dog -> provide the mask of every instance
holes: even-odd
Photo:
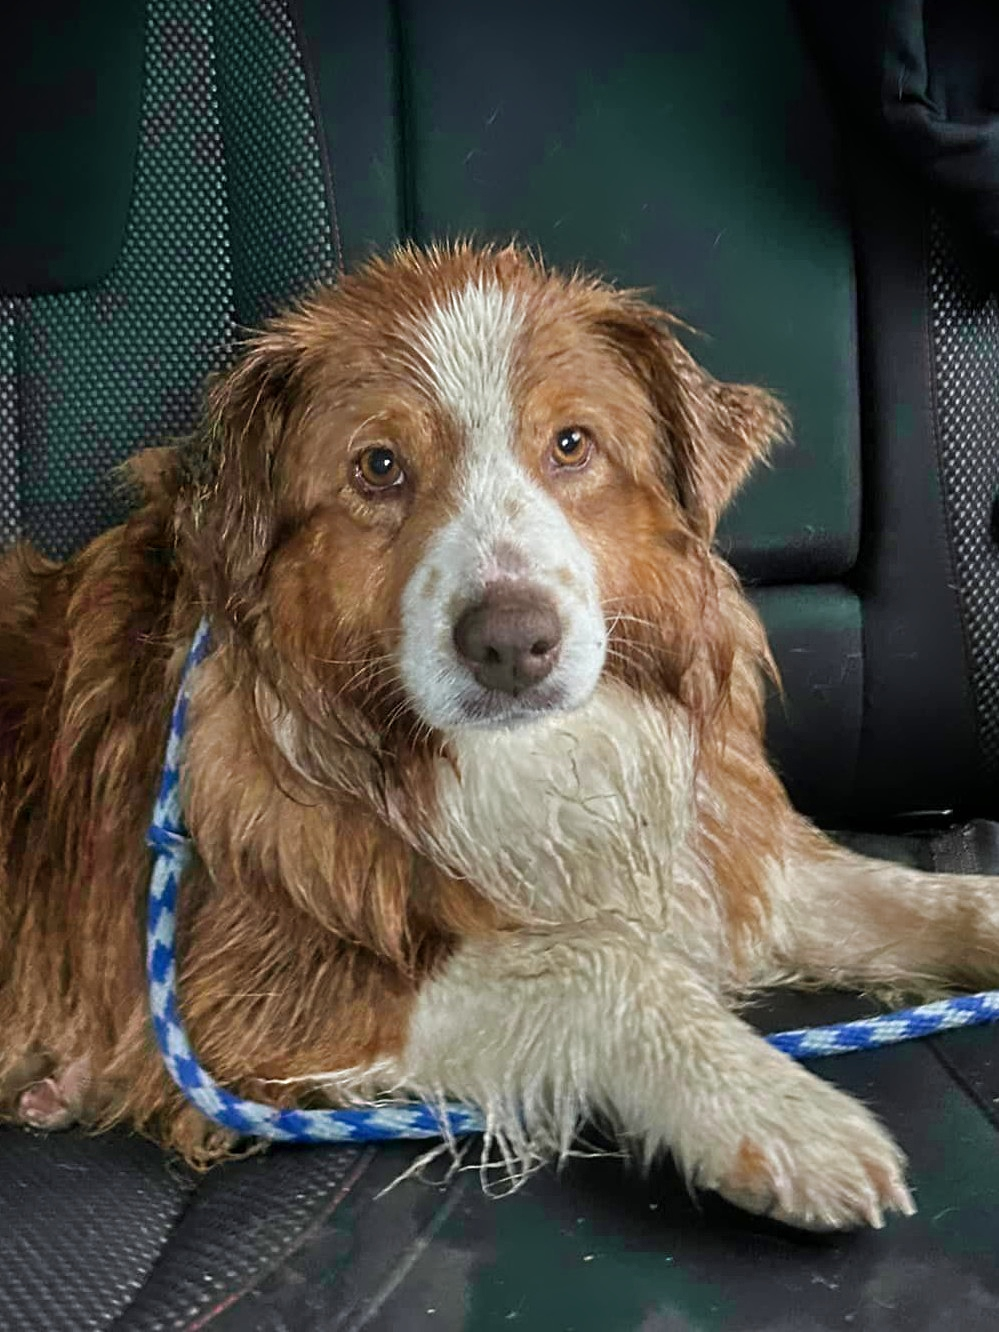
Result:
[[[153,1042],[143,966],[144,910],[151,862],[145,839],[182,663],[202,615],[209,619],[213,648],[194,678],[181,789],[196,860],[181,885],[179,935],[181,1007],[198,1056],[222,1085],[278,1106],[351,1103],[388,1094],[476,1103],[514,1176],[569,1152],[584,1121],[601,1119],[640,1163],[671,1153],[691,1184],[801,1228],[881,1226],[888,1212],[912,1213],[901,1151],[867,1108],[769,1046],[738,1013],[758,986],[819,984],[925,994],[999,979],[999,880],[917,873],[842,850],[794,811],[764,752],[763,688],[772,664],[761,623],[711,542],[719,515],[748,472],[788,430],[784,410],[763,388],[719,383],[693,361],[671,316],[599,279],[553,272],[528,250],[457,244],[379,257],[270,322],[208,391],[201,425],[187,441],[137,454],[127,471],[140,496],[128,519],[61,565],[20,544],[0,561],[0,1098],[6,1118],[38,1127],[129,1125],[201,1167],[238,1149],[233,1135],[206,1120],[171,1083]]]

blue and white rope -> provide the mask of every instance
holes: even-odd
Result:
[[[175,951],[178,888],[193,849],[183,823],[179,786],[180,764],[192,672],[209,650],[208,621],[202,620],[189,650],[173,711],[160,785],[147,838],[154,855],[148,905],[147,970],[151,1014],[156,1040],[169,1073],[182,1092],[207,1118],[242,1135],[282,1141],[347,1142],[456,1137],[483,1131],[485,1118],[476,1107],[452,1103],[437,1106],[418,1102],[308,1111],[277,1108],[238,1097],[219,1086],[200,1065],[191,1046],[179,1011]],[[868,1019],[774,1033],[766,1041],[794,1059],[809,1059],[874,1048],[999,1019],[999,990],[959,996]]]
[[[455,1137],[483,1130],[483,1116],[476,1108],[460,1105],[399,1104],[316,1111],[280,1109],[235,1096],[218,1085],[200,1065],[193,1052],[178,1005],[175,948],[178,887],[193,850],[183,824],[179,785],[180,763],[192,672],[209,650],[209,627],[203,619],[189,650],[171,719],[164,766],[147,840],[155,854],[149,893],[147,929],[147,971],[151,1015],[157,1042],[169,1073],[182,1092],[208,1118],[243,1135],[282,1141],[346,1142]]]
[[[988,991],[974,994],[954,996],[915,1007],[843,1023],[784,1031],[766,1037],[769,1043],[793,1058],[803,1060],[877,1048],[964,1027],[988,1023],[999,1019],[999,991]]]

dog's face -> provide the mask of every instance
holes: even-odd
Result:
[[[272,325],[214,394],[210,409],[211,481],[199,503],[202,563],[211,569],[214,603],[247,625],[335,711],[335,699],[360,711],[378,736],[403,721],[411,730],[510,725],[583,704],[605,671],[677,690],[705,623],[703,568],[716,519],[726,500],[781,426],[779,407],[759,389],[721,385],[702,372],[672,334],[667,318],[635,298],[594,282],[552,276],[518,250],[487,253],[462,248],[423,254],[410,251],[371,265]]]

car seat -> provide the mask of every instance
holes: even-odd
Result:
[[[501,7],[449,0],[144,0],[38,0],[3,14],[0,53],[0,542],[26,535],[51,556],[65,556],[123,514],[111,469],[135,449],[191,427],[205,375],[230,357],[241,332],[286,299],[404,236],[421,241],[462,234],[536,242],[554,264],[591,266],[623,284],[643,286],[700,331],[690,348],[718,376],[767,384],[790,405],[795,436],[726,516],[719,539],[765,616],[785,685],[770,701],[768,742],[796,804],[863,849],[928,867],[999,871],[995,784],[999,762],[999,572],[993,504],[999,477],[999,316],[986,243],[931,179],[871,129],[862,94],[844,84],[841,26],[858,6],[735,0],[509,0]],[[743,1215],[714,1197],[692,1197],[667,1164],[645,1180],[605,1155],[538,1172],[509,1198],[488,1197],[474,1171],[447,1178],[443,1163],[397,1183],[426,1145],[274,1149],[196,1177],[134,1136],[0,1132],[0,1328],[20,1332],[96,1329],[530,1329],[618,1332],[994,1329],[999,1319],[999,1148],[994,1034],[987,1028],[819,1063],[816,1070],[869,1101],[909,1151],[919,1215],[878,1232],[816,1237]],[[787,996],[754,1014],[763,1029],[866,1012],[860,998]]]

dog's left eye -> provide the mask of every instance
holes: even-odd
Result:
[[[355,476],[363,489],[369,491],[375,490],[384,491],[400,485],[405,479],[405,473],[397,456],[392,449],[384,446],[376,446],[365,450],[357,459],[355,466]]]
[[[586,465],[590,458],[593,447],[592,437],[584,428],[577,426],[571,426],[560,429],[555,435],[551,450],[552,461],[560,467],[577,469]]]

